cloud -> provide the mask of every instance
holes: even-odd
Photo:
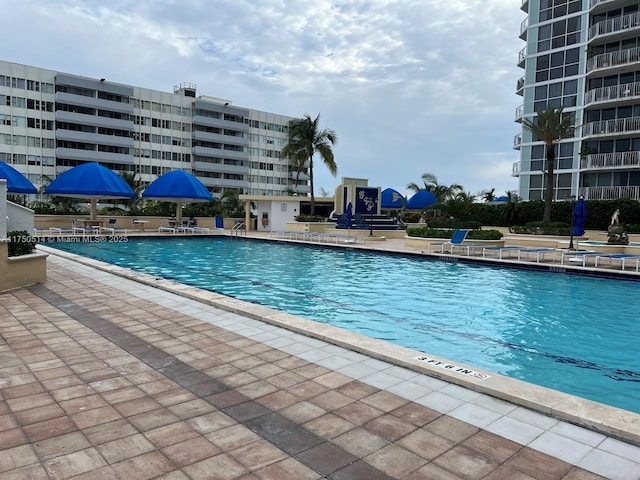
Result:
[[[301,0],[286,2],[279,0],[114,0],[108,1],[56,0],[4,0],[4,37],[21,40],[3,43],[1,58],[6,60],[165,91],[184,81],[195,83],[201,94],[232,99],[236,105],[295,116],[321,113],[323,126],[337,130],[336,158],[341,176],[370,178],[370,184],[403,190],[407,183],[418,181],[423,172],[435,173],[442,183],[460,183],[473,192],[502,185],[516,188],[510,166],[518,157],[511,144],[517,129],[512,112],[521,101],[515,94],[515,82],[523,72],[516,67],[517,55],[523,44],[516,36],[524,16],[516,2],[505,0],[351,0],[347,1]],[[333,191],[337,183],[319,163],[316,168],[316,186]]]

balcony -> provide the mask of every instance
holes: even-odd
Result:
[[[517,107],[515,113],[515,121],[519,123],[523,122],[522,121],[522,117],[524,116],[524,105],[521,105]]]
[[[582,159],[581,158],[580,166],[581,170],[621,169],[640,168],[640,152],[636,151],[632,151],[628,152],[623,152],[596,154],[591,154]]]
[[[616,34],[631,32],[635,32],[636,35],[638,30],[640,30],[640,13],[634,13],[606,20],[595,24],[590,27],[588,33],[588,37],[589,41],[602,36],[616,36]]]
[[[525,78],[524,76],[517,80],[516,93],[518,95],[523,96],[523,91],[525,83]]]
[[[529,4],[529,0],[521,0],[521,10],[522,10],[527,13],[528,13]]]
[[[585,106],[601,103],[611,103],[609,102],[621,103],[626,102],[631,103],[640,97],[640,82],[619,85],[608,87],[604,87],[591,90],[586,92],[584,100]]]
[[[514,162],[512,166],[512,172],[511,176],[514,177],[519,177],[520,175],[520,162]]]
[[[593,136],[604,136],[615,135],[636,134],[640,133],[640,117],[628,117],[630,118],[617,119],[588,123],[582,126],[582,137]]]
[[[622,67],[630,67],[640,62],[640,48],[636,47],[634,48],[596,55],[587,60],[586,70],[587,74],[605,69],[613,69],[622,70]]]
[[[581,187],[579,193],[583,196],[585,200],[608,200],[625,199],[640,200],[640,186],[617,186],[615,187]]]
[[[521,133],[514,135],[514,143],[513,148],[519,150],[521,146],[522,142],[522,135]]]
[[[525,66],[526,54],[526,46],[519,52],[518,59],[518,63],[517,65],[522,68],[526,67]]]
[[[526,41],[529,22],[529,18],[528,17],[523,20],[523,21],[520,26],[520,33],[519,38]]]

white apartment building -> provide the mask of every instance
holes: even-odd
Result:
[[[536,111],[550,105],[554,107],[564,106],[564,112],[575,112],[575,137],[559,142],[556,152],[555,179],[555,200],[563,200],[573,195],[582,195],[587,199],[610,199],[627,198],[640,200],[640,2],[629,0],[521,0],[521,9],[528,14],[521,25],[520,36],[527,44],[519,53],[518,65],[524,69],[524,74],[517,82],[517,94],[523,97],[523,103],[516,111],[516,123],[525,118],[534,118]],[[514,148],[520,151],[520,161],[514,164],[512,175],[519,178],[519,195],[526,200],[544,198],[546,161],[543,142],[533,142],[530,132],[524,128],[514,138]]]
[[[66,170],[84,162],[97,162],[117,172],[136,172],[146,184],[170,170],[181,169],[193,174],[217,197],[228,188],[243,194],[283,196],[296,192],[304,196],[310,191],[307,172],[301,174],[296,186],[296,172],[290,169],[288,160],[280,157],[280,151],[287,142],[289,123],[293,117],[236,106],[229,100],[199,95],[195,85],[183,83],[174,87],[173,93],[164,92],[30,66],[0,61],[0,160],[10,164],[29,178],[37,188]]]

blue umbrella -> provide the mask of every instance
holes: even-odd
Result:
[[[583,197],[581,196],[575,206],[573,212],[573,222],[572,235],[578,236],[582,236],[585,232],[584,225],[587,215],[587,211],[586,204]]]
[[[406,204],[406,208],[412,210],[420,210],[437,203],[437,199],[434,194],[427,190],[421,190],[408,199]]]
[[[7,190],[9,193],[26,194],[38,193],[36,187],[21,173],[14,168],[4,162],[0,162],[0,179],[6,179],[7,183]]]
[[[349,202],[346,209],[345,214],[346,225],[349,230],[352,227],[353,221],[353,219],[352,204],[353,203]]]
[[[130,186],[118,175],[111,170],[95,162],[90,162],[79,165],[68,170],[57,176],[46,189],[46,193],[50,195],[89,199],[91,203],[91,212],[90,217],[93,221],[96,217],[96,205],[98,199],[112,199],[133,198],[137,195]]]
[[[406,201],[402,194],[395,190],[391,188],[387,188],[381,192],[381,209],[402,209]]]
[[[587,217],[587,211],[586,204],[584,200],[584,197],[580,196],[574,208],[572,216],[572,225],[570,247],[571,249],[573,246],[573,236],[581,236],[585,234],[584,224]]]
[[[186,172],[180,170],[176,170],[164,174],[147,186],[142,195],[142,197],[160,201],[174,202],[178,203],[176,217],[179,220],[182,216],[182,211],[180,207],[182,203],[191,202],[208,202],[214,199],[206,187],[194,176]]]

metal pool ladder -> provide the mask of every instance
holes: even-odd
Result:
[[[244,232],[245,237],[246,236],[246,232],[245,223],[240,221],[239,221],[232,227],[231,232],[231,236],[239,236],[240,232]]]

